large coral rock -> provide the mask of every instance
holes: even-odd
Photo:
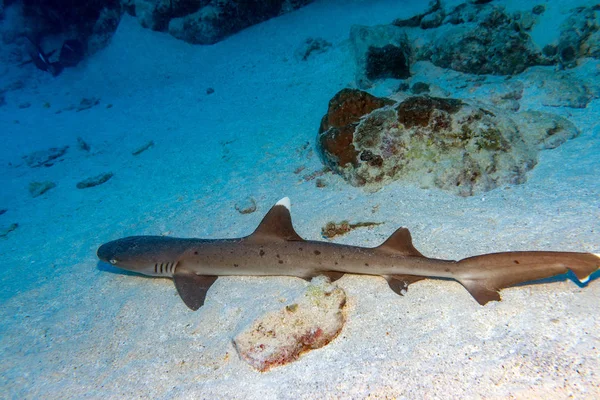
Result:
[[[273,0],[269,1],[255,0],[213,0],[207,5],[195,12],[179,18],[174,18],[169,22],[168,29],[173,36],[191,43],[200,44],[213,44],[236,32],[255,24],[262,22],[279,15],[301,7],[313,1],[311,0]]]
[[[561,32],[556,54],[557,61],[564,67],[573,67],[577,65],[577,59],[588,56],[595,57],[599,56],[600,52],[597,46],[597,42],[600,29],[600,21],[598,13],[599,5],[593,7],[579,7],[572,10],[570,15],[561,26]]]
[[[374,79],[391,77],[403,79],[409,77],[411,61],[429,61],[439,67],[452,69],[457,71],[474,74],[510,75],[519,73],[531,66],[549,64],[553,59],[545,56],[533,42],[529,34],[536,22],[537,16],[530,12],[518,13],[510,13],[502,6],[487,2],[463,3],[446,12],[441,2],[437,1],[424,13],[405,20],[397,20],[389,25],[369,27],[353,27],[350,38],[354,50],[357,67],[356,82],[358,87],[364,89],[370,87]],[[405,63],[396,58],[394,64],[387,59],[375,59],[369,64],[366,60],[367,49],[373,47],[381,49],[389,47],[400,49],[395,53],[404,55]],[[378,62],[384,67],[385,73],[378,76],[369,77],[369,68]]]
[[[256,320],[234,338],[234,344],[241,358],[253,367],[262,372],[276,366],[280,366],[296,360],[302,353],[325,346],[338,335],[344,325],[345,319],[342,310],[346,302],[346,296],[343,290],[328,283],[320,277],[314,279],[303,295],[279,311],[269,313]]]
[[[462,72],[477,74],[487,74],[506,75],[520,73],[530,66],[541,64],[542,60],[539,50],[533,43],[528,33],[523,29],[519,29],[516,16],[508,14],[502,6],[492,5],[463,4],[452,11],[446,18],[442,34],[434,35],[429,43],[416,49],[416,58],[422,60],[429,60],[439,67],[449,68]]]
[[[500,185],[523,183],[526,179],[526,172],[533,168],[537,162],[538,148],[551,148],[578,134],[576,128],[564,118],[543,113],[529,113],[515,114],[454,99],[414,96],[397,103],[387,99],[377,98],[360,91],[346,89],[339,93],[330,101],[329,110],[320,126],[317,143],[323,162],[353,185],[375,190],[392,181],[400,179],[416,183],[425,188],[437,187],[462,196],[467,196],[493,189]],[[363,105],[365,113],[359,117],[357,104]]]

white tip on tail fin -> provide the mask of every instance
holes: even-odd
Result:
[[[289,197],[284,197],[275,204],[276,205],[281,205],[285,207],[289,210],[291,210],[291,203]]]

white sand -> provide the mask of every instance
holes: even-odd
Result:
[[[191,46],[163,34],[141,29],[133,18],[125,16],[109,47],[55,79],[28,66],[26,88],[6,95],[7,105],[0,107],[0,130],[2,134],[0,207],[10,210],[0,217],[0,229],[16,221],[20,227],[0,242],[0,360],[0,398],[30,399],[99,398],[237,398],[241,399],[308,398],[600,398],[600,279],[581,289],[570,280],[505,289],[502,302],[479,306],[457,282],[427,280],[412,285],[405,297],[396,296],[381,277],[346,276],[338,282],[348,295],[347,323],[339,337],[325,347],[302,356],[297,362],[260,374],[238,358],[231,340],[260,314],[277,309],[305,282],[294,278],[220,278],[209,292],[205,307],[191,313],[179,299],[171,281],[124,274],[97,262],[95,251],[101,243],[127,235],[152,234],[216,238],[250,234],[270,206],[285,195],[292,199],[294,224],[301,237],[319,240],[321,227],[329,220],[386,222],[372,229],[357,229],[337,242],[374,247],[401,225],[410,228],[417,248],[427,256],[456,259],[485,252],[516,250],[552,250],[600,252],[600,121],[600,101],[594,99],[585,110],[554,109],[574,121],[582,135],[552,151],[544,151],[525,185],[504,187],[470,199],[396,183],[374,194],[350,187],[337,176],[326,175],[326,189],[302,180],[302,175],[322,168],[316,155],[298,150],[309,140],[312,146],[329,99],[341,88],[353,85],[354,65],[347,39],[351,24],[385,24],[397,17],[408,17],[425,8],[424,2],[324,0],[247,30],[213,46]],[[50,168],[29,169],[19,158],[30,151],[71,144],[64,161]],[[321,36],[335,44],[333,50],[300,63],[294,59],[294,50],[309,36]],[[110,170],[116,175],[103,186],[85,190],[74,189],[79,180]],[[54,180],[58,186],[39,198],[30,198],[27,188],[30,181]],[[93,95],[101,99],[100,105],[83,112],[55,111]],[[256,198],[258,212],[240,216],[233,205],[248,196]],[[582,79],[598,79],[599,63],[595,60],[576,70]],[[152,139],[157,145],[135,158],[130,152]],[[75,148],[78,135],[92,145],[91,155]],[[31,102],[29,109],[17,109],[18,103]],[[298,166],[307,166],[300,176],[293,173]],[[538,3],[521,1],[525,8]]]

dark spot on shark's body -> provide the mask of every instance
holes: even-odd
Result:
[[[240,266],[237,264],[233,264],[234,268],[236,268]]]
[[[364,263],[364,264],[367,268],[369,265],[368,263]]]
[[[314,250],[314,254],[316,255],[320,255],[322,253],[318,250]]]
[[[518,260],[514,260],[514,263],[518,265],[519,264],[520,264]]]
[[[278,262],[279,264],[283,264],[284,263],[283,260],[279,260]]]
[[[259,254],[262,258],[265,254],[265,251],[262,249],[260,249]]]

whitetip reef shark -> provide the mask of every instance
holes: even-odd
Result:
[[[286,197],[273,206],[253,233],[246,237],[230,239],[194,239],[157,236],[132,236],[109,242],[99,247],[97,254],[99,259],[122,269],[150,276],[171,277],[181,298],[190,309],[196,310],[203,305],[208,290],[219,276],[293,276],[309,280],[315,276],[326,275],[334,282],[345,274],[380,275],[387,280],[391,289],[402,295],[410,283],[427,278],[440,278],[453,279],[461,283],[480,305],[501,300],[499,290],[510,286],[565,274],[571,271],[583,285],[587,282],[591,274],[600,269],[600,255],[591,253],[531,251],[493,253],[471,257],[458,261],[426,258],[413,246],[410,232],[405,228],[398,229],[380,246],[369,248],[319,241],[305,240],[297,234],[293,227],[290,212],[290,200]]]

